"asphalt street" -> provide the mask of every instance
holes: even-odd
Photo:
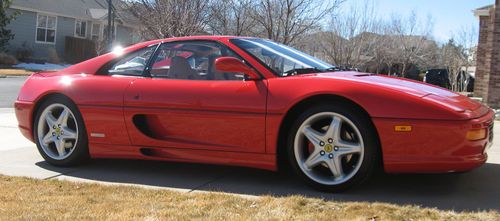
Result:
[[[15,176],[24,176],[42,179],[55,179],[112,184],[137,185],[145,187],[172,189],[187,193],[191,192],[212,191],[255,196],[268,195],[278,196],[299,195],[321,198],[327,200],[381,202],[403,205],[419,205],[423,207],[436,207],[440,209],[451,209],[459,211],[500,210],[500,121],[496,122],[494,146],[489,150],[489,159],[487,163],[478,169],[466,173],[446,174],[377,174],[368,182],[364,185],[344,193],[336,194],[318,192],[303,184],[298,180],[286,174],[246,168],[196,164],[128,160],[94,160],[87,165],[71,168],[59,168],[48,165],[38,153],[35,145],[23,137],[19,132],[12,105],[20,86],[25,78],[0,78],[0,106],[8,108],[0,108],[0,174]]]
[[[19,92],[21,86],[25,81],[27,77],[8,77],[4,78],[0,78],[0,108],[14,107],[13,106],[13,104]]]

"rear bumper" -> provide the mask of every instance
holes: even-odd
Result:
[[[33,113],[34,103],[32,102],[20,101],[16,101],[14,105],[16,117],[18,122],[18,126],[22,134],[28,139],[32,141],[34,141],[32,126],[33,119]]]
[[[382,148],[384,167],[385,171],[391,173],[434,173],[467,171],[478,167],[484,164],[487,159],[487,149],[492,146],[493,124],[494,112],[491,110],[483,116],[475,119],[454,121],[442,120],[419,120],[397,119],[387,119],[377,118],[373,119],[375,125],[379,134]],[[468,130],[479,127],[487,129],[487,138],[475,141],[466,140],[466,134]],[[412,125],[413,130],[410,132],[395,132],[393,127],[397,125]]]

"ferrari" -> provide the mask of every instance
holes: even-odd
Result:
[[[291,47],[260,38],[225,36],[192,36],[150,41],[115,50],[59,71],[35,73],[26,80],[15,103],[15,108],[20,130],[24,136],[35,143],[40,154],[48,163],[58,166],[74,166],[96,158],[118,158],[216,164],[251,167],[274,171],[281,170],[291,171],[311,186],[323,191],[342,191],[362,183],[379,168],[388,173],[440,173],[469,171],[484,164],[487,159],[487,151],[492,144],[494,112],[489,108],[460,94],[428,84],[405,79],[374,74],[340,70],[336,67]]]

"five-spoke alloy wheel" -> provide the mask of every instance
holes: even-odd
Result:
[[[326,191],[340,191],[362,182],[371,174],[375,165],[377,159],[378,149],[376,138],[376,134],[372,129],[371,123],[361,112],[354,108],[342,105],[323,105],[310,109],[305,112],[298,118],[289,135],[288,150],[289,160],[296,173],[303,178],[310,184],[318,189]]]
[[[69,108],[62,104],[55,103],[48,106],[42,113],[39,119],[37,130],[38,140],[44,152],[53,159],[58,160],[66,159],[74,150],[78,141],[78,124],[73,114]]]
[[[34,124],[34,130],[35,140],[39,151],[46,161],[52,164],[60,166],[69,166],[78,164],[87,159],[88,155],[87,139],[81,115],[75,106],[68,98],[62,97],[54,97],[43,102],[38,110]]]

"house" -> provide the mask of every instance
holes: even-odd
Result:
[[[474,96],[481,97],[483,102],[493,108],[500,108],[500,0],[496,0],[495,4],[479,8],[473,11],[475,16],[479,18],[479,40],[476,58],[476,68],[474,90]]]
[[[83,53],[94,52],[93,56],[100,45],[106,40],[108,17],[107,0],[14,0],[6,13],[20,12],[15,20],[10,23],[7,28],[11,30],[15,36],[9,43],[7,50],[13,54],[22,49],[32,51],[32,57],[38,59],[47,59],[55,54],[60,58],[68,62],[66,58],[77,58],[76,60],[83,60],[80,55]],[[138,37],[137,30],[138,24],[129,16],[125,10],[121,10],[118,7],[114,7],[115,17],[113,30],[114,32],[115,44],[124,46],[132,44],[142,40]],[[118,6],[122,2],[119,0],[113,0],[115,6]],[[93,47],[91,50],[87,47]]]

